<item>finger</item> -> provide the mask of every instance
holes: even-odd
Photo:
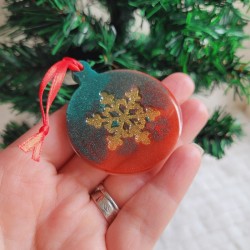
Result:
[[[87,189],[91,190],[95,187],[109,175],[105,173],[96,169],[91,168],[88,164],[84,162],[85,161],[77,156],[74,156],[71,161],[68,162],[63,168],[61,172],[62,173],[76,177],[83,183]],[[165,78],[162,82],[171,92],[175,97],[177,102],[180,104],[182,103],[190,97],[194,90],[194,84],[191,78],[185,74],[181,73],[175,73]]]
[[[195,87],[193,80],[187,75],[183,73],[174,73],[170,75],[163,80],[162,83],[172,92],[176,99],[178,104],[182,104],[183,103],[193,94]]]
[[[181,105],[182,117],[183,124],[182,131],[181,135],[178,142],[178,146],[192,142],[197,135],[200,131],[205,125],[208,119],[209,113],[208,115],[207,107],[200,101],[196,99],[190,99],[183,104]]]
[[[66,125],[66,107],[63,107],[50,116],[50,130],[44,142],[42,149],[40,162],[36,162],[31,159],[31,152],[25,153],[17,147],[40,130],[39,129],[42,125],[41,121],[3,151],[1,153],[1,159],[6,158],[6,168],[10,162],[15,170],[15,167],[19,168],[20,164],[25,162],[24,170],[34,167],[34,165],[39,166],[43,166],[48,163],[58,168],[66,162],[73,155],[73,151],[68,139]]]
[[[150,178],[156,174],[159,169],[151,171],[136,175],[128,176],[110,176],[104,181],[104,185],[114,199],[117,203],[119,207],[122,207],[130,197],[134,195]],[[205,124],[208,118],[207,110],[204,104],[200,101],[191,99],[187,101],[181,106],[183,115],[183,132],[180,139],[178,146],[189,143],[192,141]]]
[[[131,249],[152,249],[156,241],[159,237],[165,227],[172,217],[177,207],[192,181],[199,167],[201,159],[201,150],[193,144],[180,147],[175,151],[161,170],[157,175],[134,195],[124,206],[119,212],[117,217],[113,223],[109,228],[107,234],[107,247],[110,249],[117,249],[117,246],[125,244]]]

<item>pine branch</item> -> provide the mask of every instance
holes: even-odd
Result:
[[[217,109],[209,120],[206,125],[196,138],[195,141],[198,144],[204,149],[206,153],[211,155],[219,159],[221,159],[225,154],[225,150],[233,144],[237,138],[240,138],[243,134],[241,126],[229,113],[227,113],[220,109]]]
[[[92,66],[100,72],[112,69],[125,68],[133,69],[137,69],[141,66],[137,62],[136,57],[127,49],[122,46],[116,46],[116,36],[117,38],[116,32],[112,27],[110,28],[104,26],[101,28],[100,26],[100,32],[98,36],[98,49],[99,53],[98,57],[99,59],[95,61],[92,61]]]
[[[22,44],[18,44],[10,47],[3,45],[0,46],[0,102],[13,102],[13,108],[21,112],[23,111],[27,111],[36,113],[38,111],[37,104],[37,97],[34,93],[38,93],[38,84],[42,76],[41,70],[45,67],[44,62],[46,62],[43,58],[44,56],[42,47],[32,48],[32,49]]]
[[[39,84],[46,70],[56,61],[58,61],[58,57],[48,56],[48,48],[40,45],[31,48],[21,43],[12,46],[0,45],[0,102],[4,103],[7,102],[11,102],[14,109],[20,112],[30,112],[35,114],[39,114],[38,93]],[[65,104],[70,98],[76,87],[74,86],[62,86],[52,108],[52,112]]]
[[[113,0],[101,0],[101,2],[107,9],[110,14],[110,25],[114,27],[117,35],[117,43],[118,45],[125,42],[123,41],[127,39],[127,38],[129,30],[129,26],[133,23],[134,19],[133,12],[135,8],[128,4],[128,0],[119,1]]]
[[[19,124],[15,122],[11,121],[6,125],[5,129],[1,134],[0,136],[2,140],[2,143],[0,144],[0,148],[4,149],[5,148],[13,142],[23,134],[27,131],[28,131],[30,127],[29,126],[28,124],[24,122],[21,124]]]
[[[245,65],[242,79],[242,71],[238,70],[244,65],[240,62],[240,58],[236,55],[237,49],[241,47],[242,41],[248,38],[244,33],[243,29],[249,21],[236,9],[231,1],[223,1],[214,5],[209,1],[184,1],[182,5],[177,1],[143,1],[139,0],[130,2],[133,6],[139,8],[143,14],[143,18],[150,22],[151,32],[150,36],[145,40],[144,44],[140,44],[132,50],[136,53],[141,64],[145,66],[153,76],[164,78],[166,72],[171,73],[177,71],[181,71],[190,74],[195,81],[197,90],[204,88],[208,89],[226,82],[229,87],[234,89],[236,94],[245,96],[250,100],[250,93],[249,64]],[[249,0],[242,2],[249,3]]]
[[[42,0],[38,1],[21,0],[23,1],[13,0],[8,0],[7,8],[10,13],[8,21],[0,30],[2,34],[7,33],[14,39],[24,33],[23,41],[25,41],[35,37],[40,39],[43,43],[47,44],[52,48],[51,53],[53,55],[60,53],[64,53],[72,47],[84,46],[85,51],[87,50],[91,51],[96,45],[95,21],[90,15],[86,15],[83,11],[80,12],[76,7],[76,0],[66,1],[61,0],[55,1],[46,1]]]
[[[249,65],[246,65],[243,79],[242,74],[238,69],[242,66],[239,59],[236,55],[236,51],[241,45],[242,40],[246,38],[242,28],[248,23],[230,1],[223,1],[219,3],[208,1],[185,1],[181,3],[177,1],[163,1],[158,0],[152,1],[129,1],[131,8],[125,0],[115,4],[111,0],[101,0],[113,14],[113,20],[116,30],[122,29],[126,31],[131,19],[128,9],[134,9],[138,8],[151,25],[151,34],[147,37],[143,36],[139,39],[131,34],[124,39],[123,44],[120,40],[123,36],[118,32],[112,45],[112,50],[103,52],[99,40],[105,39],[103,29],[110,33],[110,28],[100,20],[95,20],[90,13],[85,14],[82,10],[78,10],[74,1],[27,1],[9,0],[8,10],[12,13],[7,26],[21,28],[28,36],[38,36],[51,47],[51,54],[65,53],[70,54],[72,50],[77,57],[82,54],[81,60],[85,54],[87,58],[96,64],[115,65],[114,68],[122,67],[129,68],[145,68],[149,74],[159,78],[176,71],[182,71],[191,75],[196,82],[197,90],[201,88],[209,88],[227,81],[229,88],[234,88],[236,93],[250,98],[249,85]],[[117,14],[118,9],[123,11],[125,7],[124,16]],[[116,63],[112,62],[115,56],[118,59]],[[116,56],[123,55],[123,59]],[[131,59],[135,62],[130,64]],[[167,32],[162,33],[166,28]],[[245,0],[245,4],[250,2]],[[119,26],[121,22],[124,26]]]

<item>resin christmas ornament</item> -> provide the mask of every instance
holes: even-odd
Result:
[[[182,126],[180,110],[178,105],[175,99],[168,89],[158,80],[146,74],[137,71],[129,70],[114,70],[103,73],[98,73],[91,69],[88,63],[84,61],[77,62],[74,59],[73,64],[78,66],[70,69],[77,72],[73,72],[73,79],[79,84],[79,88],[74,93],[69,103],[66,116],[67,122],[68,134],[72,145],[77,154],[92,166],[110,173],[117,174],[130,174],[145,171],[160,165],[172,151],[180,135]],[[48,124],[44,118],[44,125],[38,134],[34,136],[20,146],[25,151],[33,150],[33,158],[39,158],[41,143],[36,146],[39,149],[30,146],[32,140],[39,141],[34,139],[35,136],[38,138],[46,136],[41,131],[46,130]],[[49,108],[47,104],[46,111],[47,117]],[[57,93],[61,84],[55,83],[58,88]],[[55,94],[48,93],[54,98]],[[53,103],[50,99],[48,103]],[[57,74],[54,78],[58,78]]]

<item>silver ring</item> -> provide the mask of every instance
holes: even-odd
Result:
[[[100,211],[101,211],[103,215],[106,219],[110,225],[117,215],[119,211],[119,208],[115,202],[106,190],[102,184],[101,184],[91,193],[91,197],[94,202],[97,206]]]

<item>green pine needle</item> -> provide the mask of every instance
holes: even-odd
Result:
[[[237,138],[240,138],[243,134],[241,126],[235,118],[234,118],[228,113],[220,109],[217,109],[209,120],[206,125],[195,139],[195,142],[201,146],[207,154],[209,154],[219,159],[221,159],[225,154],[225,150],[233,144]]]
[[[20,124],[17,123],[13,121],[11,121],[6,125],[5,130],[1,133],[0,138],[2,139],[2,143],[0,144],[0,148],[5,148],[13,142],[23,134],[27,131],[28,131],[30,127],[29,126],[28,124],[24,122]]]
[[[54,62],[58,60],[58,57],[48,56],[48,47],[40,45],[34,47],[30,47],[21,43],[10,46],[0,45],[0,102],[4,103],[11,102],[13,109],[19,112],[29,112],[37,115],[40,114],[38,95],[39,84],[46,71]],[[76,86],[64,86],[59,91],[51,110],[54,111],[69,101],[76,87]],[[45,93],[45,97],[44,101],[46,101],[46,90]]]

